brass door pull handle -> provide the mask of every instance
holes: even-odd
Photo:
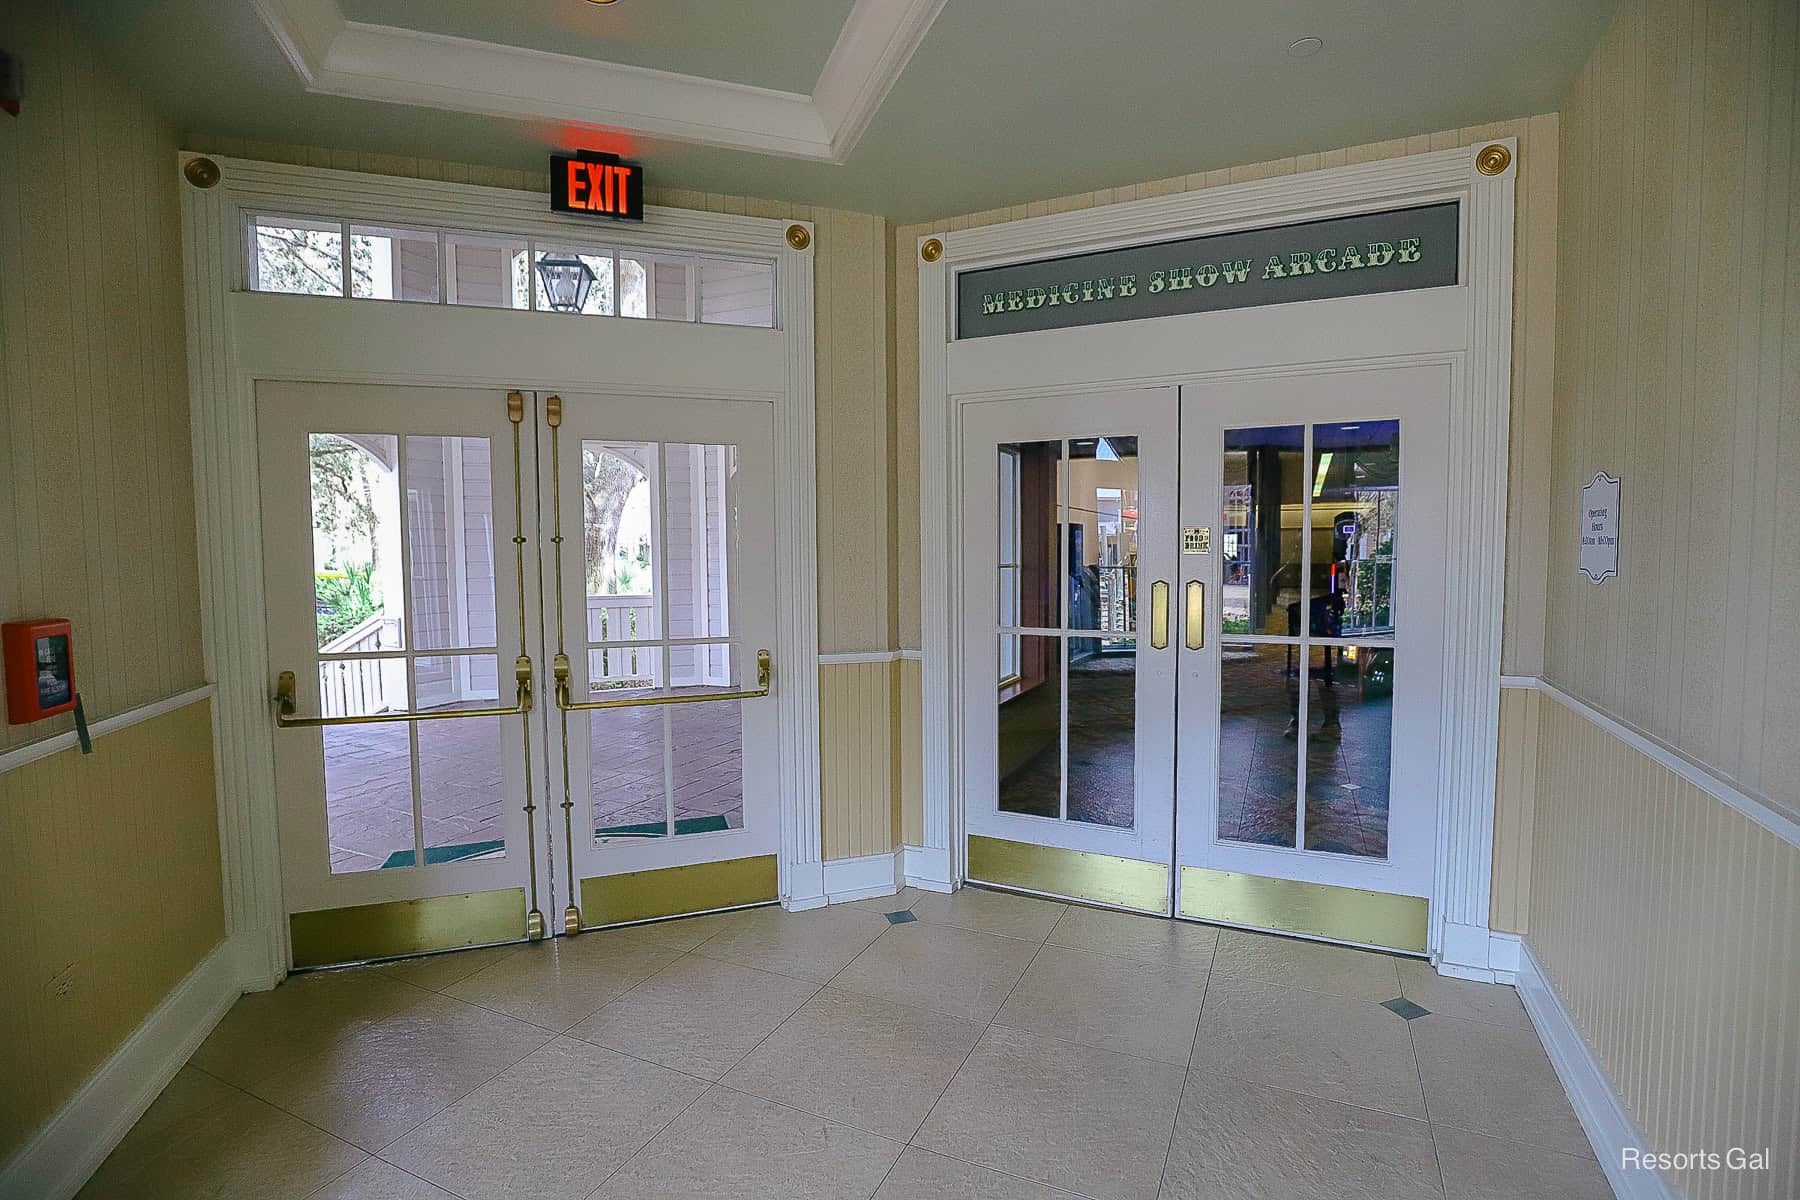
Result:
[[[1198,650],[1205,647],[1205,584],[1199,581],[1190,581],[1186,587],[1185,644],[1189,650]]]
[[[1154,649],[1167,648],[1170,616],[1169,583],[1161,580],[1152,583],[1151,606],[1151,644]]]
[[[296,716],[296,676],[292,670],[279,672],[276,692],[272,698],[277,726],[284,728],[302,728],[387,723],[416,722],[521,715],[531,712],[533,705],[533,668],[529,657],[521,656],[515,661],[516,701],[515,706],[419,712],[393,712],[354,716]]]
[[[749,690],[678,695],[661,694],[621,699],[577,702],[573,701],[569,682],[570,664],[567,655],[558,654],[553,663],[558,708],[564,712],[614,709],[647,706],[685,704],[762,698],[770,695],[772,676],[771,654],[766,648],[757,652],[758,688]]]

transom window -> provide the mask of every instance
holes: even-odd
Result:
[[[252,291],[473,306],[774,328],[774,263],[634,249],[570,239],[387,225],[264,213],[250,216],[247,233],[247,282]],[[544,264],[582,282],[577,294],[557,296],[546,288]]]

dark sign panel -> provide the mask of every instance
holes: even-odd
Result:
[[[550,191],[552,211],[622,220],[642,221],[643,217],[643,169],[641,165],[624,161],[615,156],[578,151],[574,156],[552,155],[550,159]]]
[[[962,339],[1210,311],[1453,285],[1458,282],[1459,204],[1447,203],[1138,246],[964,272],[957,279],[957,336]]]

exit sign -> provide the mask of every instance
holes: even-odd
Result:
[[[622,220],[642,221],[643,217],[643,169],[641,165],[624,161],[610,155],[579,152],[575,155],[552,155],[550,159],[550,194],[552,211]]]

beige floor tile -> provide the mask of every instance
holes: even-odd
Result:
[[[1079,1200],[1074,1194],[942,1155],[908,1146],[876,1194],[873,1200]]]
[[[1406,1022],[1376,1003],[1214,972],[1210,980],[1191,1066],[1197,1071],[1211,1071],[1281,1089],[1422,1119],[1427,1113]]]
[[[1361,999],[1384,1001],[1401,995],[1396,957],[1323,943],[1227,929],[1221,931],[1213,965],[1216,972]]]
[[[1515,1142],[1440,1126],[1433,1127],[1448,1200],[1612,1200],[1614,1194],[1597,1161],[1590,1155],[1578,1156],[1545,1150]]]
[[[1176,962],[1203,969],[1210,965],[1219,935],[1219,928],[1190,922],[1074,905],[1069,905],[1048,937],[1049,943],[1152,962]]]
[[[1592,1152],[1545,1050],[1532,1030],[1468,1021],[1433,1014],[1410,1023],[1432,1123],[1487,1134],[1579,1156]]]
[[[1402,995],[1434,1013],[1447,1016],[1531,1029],[1531,1023],[1515,989],[1507,985],[1481,983],[1442,976],[1428,963],[1415,960],[1400,960],[1399,967]]]
[[[1192,1048],[1208,973],[1177,963],[1140,961],[1047,944],[1036,956],[994,1020],[998,1024],[1025,1029],[1038,1034],[1185,1066]]]
[[[678,957],[680,950],[603,930],[531,945],[447,988],[445,994],[560,1032],[566,1030]]]
[[[169,1123],[155,1137],[142,1139],[123,1153],[115,1151],[80,1193],[80,1200],[197,1200],[299,1200],[357,1165],[366,1157],[362,1151],[241,1091],[212,1106]]]
[[[172,1127],[209,1109],[243,1094],[240,1090],[193,1066],[183,1066],[113,1151],[114,1155],[128,1154],[136,1150],[140,1143],[157,1139]]]
[[[704,914],[699,916],[685,917],[616,927],[598,932],[634,937],[651,943],[671,946],[684,951],[692,950],[715,933],[716,929],[710,922],[710,918],[728,914]]]
[[[402,1012],[344,1036],[327,1052],[263,1081],[251,1090],[259,1097],[367,1151],[376,1152],[549,1041],[553,1034],[536,1026],[440,995],[430,995]]]
[[[571,1035],[690,1074],[716,1080],[785,1020],[819,988],[817,984],[721,961],[688,955],[678,959],[574,1027]]]
[[[1155,1196],[1184,1075],[1182,1068],[1049,1039],[997,1026],[988,1029],[913,1141],[920,1147],[1102,1200],[1133,1200]]]
[[[530,1055],[387,1149],[381,1157],[468,1200],[581,1200],[705,1090],[704,1082],[565,1036]]]
[[[870,1196],[902,1150],[900,1143],[721,1087],[715,1087],[606,1182],[590,1200],[746,1200],[753,1197],[780,1197],[784,1200],[835,1200]]]
[[[835,906],[875,912],[882,915],[888,912],[910,910],[920,899],[933,894],[929,892],[909,886],[902,886],[895,895],[871,897]]]
[[[270,990],[241,997],[189,1061],[230,1084],[246,1087],[325,1053],[343,1039],[428,997],[426,992],[363,970],[320,972],[294,976]]]
[[[1039,943],[920,921],[892,926],[832,981],[835,987],[971,1019],[990,1020],[998,1010],[1039,948]]]
[[[399,960],[374,966],[367,969],[388,978],[433,991],[442,991],[479,971],[520,951],[523,947],[517,944],[453,951]]]
[[[788,913],[776,907],[748,910],[704,918],[714,931],[694,952],[701,955],[824,984],[890,926],[880,914],[852,909],[828,907],[801,913]]]
[[[1188,1076],[1165,1173],[1161,1200],[1209,1200],[1228,1196],[1238,1200],[1436,1200],[1442,1193],[1430,1128],[1425,1122],[1270,1088],[1198,1070]]]
[[[311,1196],[308,1200],[457,1200],[453,1195],[378,1158],[371,1158]]]
[[[950,894],[926,894],[914,904],[911,911],[918,920],[1041,942],[1068,906],[1060,902],[969,886]]]
[[[982,1032],[982,1024],[826,987],[723,1078],[726,1086],[903,1141],[911,1138]]]

